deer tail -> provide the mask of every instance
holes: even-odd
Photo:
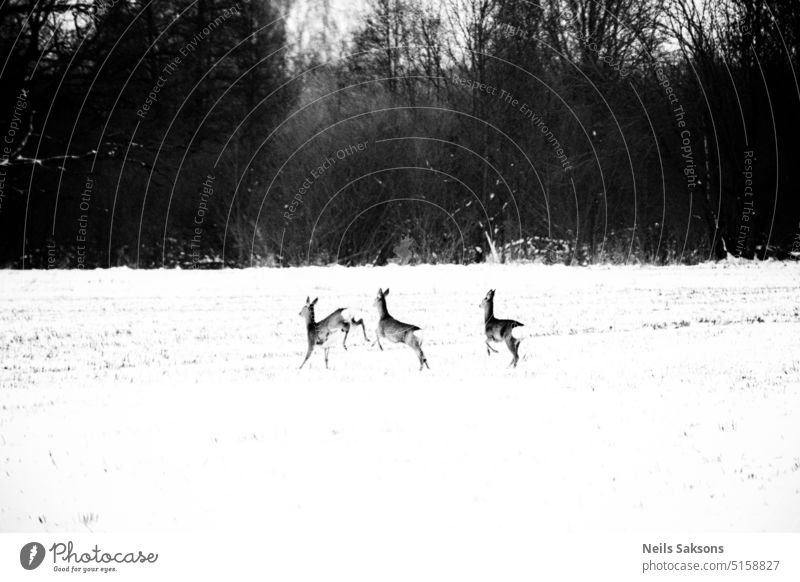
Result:
[[[342,311],[342,316],[346,321],[351,322],[359,322],[364,320],[364,313],[360,309],[352,308],[344,308]]]
[[[514,339],[521,340],[530,337],[530,330],[522,324],[519,325],[512,328],[511,334]]]

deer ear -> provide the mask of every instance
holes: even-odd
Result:
[[[388,295],[390,290],[388,289],[390,288],[388,288],[384,290],[384,295]]]
[[[310,305],[310,297],[307,296],[306,301],[307,306],[309,303]]]
[[[317,303],[318,299],[318,298],[319,297],[315,298],[311,304],[311,305],[315,305]]]

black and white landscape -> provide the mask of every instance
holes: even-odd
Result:
[[[770,0],[446,0],[276,1],[168,0],[0,1],[0,356],[0,532],[283,531],[289,539],[370,531],[476,532],[513,537],[522,524],[543,531],[799,532],[800,528],[800,153],[800,4]],[[521,338],[517,366],[503,341],[487,345],[482,300],[493,288],[495,316],[514,321],[514,338]],[[341,307],[350,334],[305,327],[313,300],[315,323]],[[391,327],[377,346],[379,288],[393,317],[420,330]]]

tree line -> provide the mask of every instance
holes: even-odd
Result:
[[[288,266],[306,264],[364,264],[530,260],[576,264],[599,262],[689,263],[732,256],[753,259],[797,257],[800,250],[800,197],[796,196],[800,91],[797,74],[800,4],[752,0],[365,0],[362,9],[342,16],[334,2],[182,0],[8,1],[0,4],[0,140],[0,265],[21,268]]]

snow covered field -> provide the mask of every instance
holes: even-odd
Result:
[[[133,531],[241,528],[248,530],[280,529],[287,539],[341,535],[341,527],[375,536],[388,529],[421,531],[432,538],[471,528],[488,538],[522,529],[652,531],[800,531],[800,269],[796,263],[655,268],[630,267],[458,266],[215,271],[0,272],[0,531]],[[422,326],[431,370],[420,373],[415,355],[405,346],[370,347],[354,329],[344,352],[336,335],[327,371],[319,348],[302,371],[297,370],[306,350],[303,323],[298,314],[307,296],[318,297],[317,319],[338,307],[363,307],[371,340],[375,329],[373,302],[378,286],[391,288],[387,306],[394,317]],[[524,321],[533,336],[522,342],[519,368],[506,369],[511,357],[503,345],[489,358],[483,345],[481,299],[488,288],[497,288],[495,314]]]

